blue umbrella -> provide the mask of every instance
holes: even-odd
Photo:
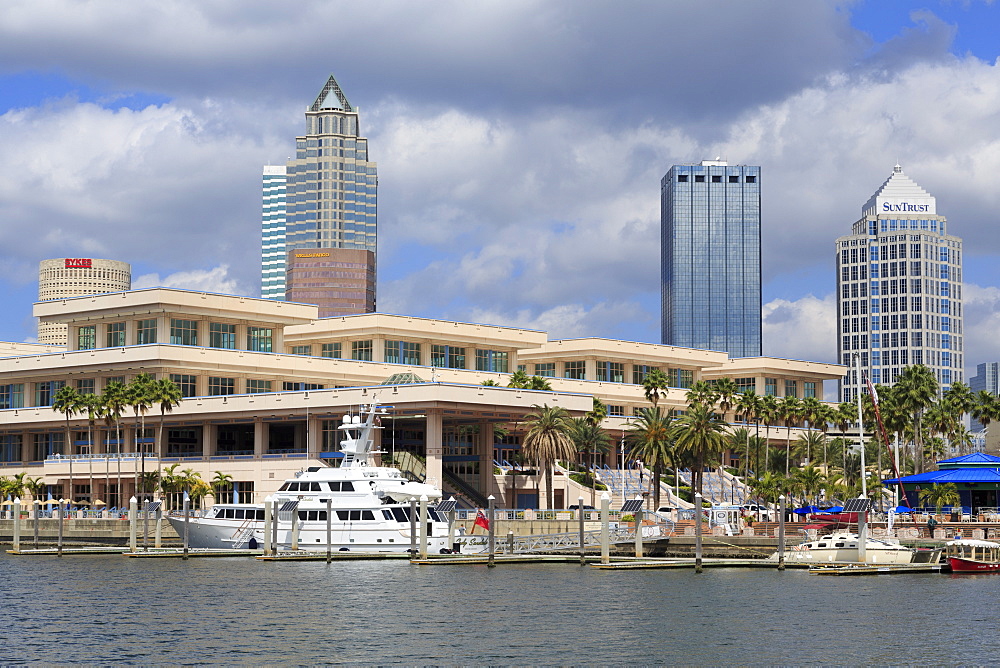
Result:
[[[843,506],[835,506],[822,510],[822,512],[827,513],[832,513],[830,514],[839,513],[844,510]]]
[[[898,506],[893,509],[893,512],[898,513],[913,513],[914,509],[903,506]]]
[[[802,515],[809,514],[820,512],[819,508],[813,505],[809,505],[802,508],[796,509],[792,512]]]

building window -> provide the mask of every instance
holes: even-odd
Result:
[[[233,324],[219,323],[209,323],[209,347],[227,349],[236,349],[236,326]]]
[[[756,181],[756,176],[752,175],[749,175],[745,177],[746,183],[755,183]]]
[[[773,378],[765,378],[765,396],[777,396],[777,379]]]
[[[705,179],[704,175],[695,175],[695,182],[697,183],[701,183],[705,181]]]
[[[282,383],[282,391],[301,391],[320,390],[324,389],[324,385],[315,383],[295,382],[289,382],[287,381]]]
[[[80,350],[96,349],[96,326],[85,326],[79,328],[77,334],[77,348]]]
[[[738,392],[742,394],[751,391],[755,391],[756,385],[756,379],[752,377],[746,377],[742,378],[738,378],[734,379]]]
[[[624,381],[624,364],[615,362],[603,361],[597,361],[597,381],[623,383]]]
[[[564,363],[564,378],[581,380],[585,380],[585,361],[568,361]]]
[[[104,377],[104,388],[107,389],[107,387],[113,383],[117,383],[123,385],[125,384],[125,376],[115,376],[111,377]]]
[[[0,385],[0,409],[24,408],[24,383],[17,384],[10,384]]]
[[[235,378],[215,377],[209,377],[208,382],[208,395],[231,395],[235,394]]]
[[[668,378],[671,387],[674,387],[687,389],[693,387],[693,371],[685,369],[668,369]]]
[[[352,360],[368,361],[372,361],[372,352],[373,348],[371,340],[367,340],[363,341],[352,341]]]
[[[295,355],[312,356],[312,345],[297,345],[291,347],[291,354]]]
[[[333,358],[340,359],[342,356],[342,346],[341,342],[336,342],[332,343],[325,343],[321,345],[321,356],[327,358]]]
[[[273,330],[269,328],[250,326],[247,330],[247,350],[258,352],[273,352]]]
[[[176,345],[198,346],[197,335],[197,321],[177,319],[171,319],[170,343]]]
[[[95,379],[80,379],[76,380],[76,388],[79,394],[86,394],[91,395],[95,394]]]
[[[786,379],[784,384],[785,386],[785,392],[784,396],[789,397],[798,397],[797,381],[793,380],[788,380]]]
[[[272,380],[266,380],[248,379],[246,382],[246,391],[248,394],[261,393],[267,393],[272,392]]]
[[[508,372],[508,352],[502,351],[476,349],[476,371],[488,371],[505,373]]]
[[[392,341],[388,340],[384,342],[384,362],[389,363],[416,365],[420,365],[420,357],[421,347],[419,343],[403,341]]]
[[[625,417],[625,410],[624,406],[618,405],[612,405],[608,404],[607,407],[607,412],[608,416],[617,417]]]
[[[555,377],[556,373],[556,366],[554,362],[549,362],[547,363],[539,363],[534,365],[534,375],[542,377]]]
[[[684,183],[688,182],[688,175],[684,174],[680,174],[677,178],[678,182]]]
[[[182,398],[187,398],[196,396],[196,376],[192,375],[174,374],[169,374],[169,379],[179,387]]]
[[[647,375],[652,371],[658,368],[650,365],[633,365],[633,383],[638,385],[643,383]]]
[[[433,343],[431,353],[431,366],[435,367],[465,369],[466,363],[465,348],[434,344]]]
[[[153,344],[157,342],[157,323],[156,319],[143,319],[136,322],[136,345]]]
[[[126,322],[118,322],[116,323],[108,323],[106,327],[106,347],[122,347],[126,345]]]
[[[35,401],[34,405],[39,407],[46,406],[51,406],[55,395],[61,387],[65,386],[65,381],[44,381],[35,384]]]
[[[816,382],[809,381],[805,381],[803,385],[803,398],[816,398]]]

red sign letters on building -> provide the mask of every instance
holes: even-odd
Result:
[[[72,259],[65,259],[65,268],[92,268],[92,259],[74,258]]]

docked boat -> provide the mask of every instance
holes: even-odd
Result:
[[[841,532],[832,532],[790,547],[784,554],[785,562],[823,563],[840,562],[859,562],[859,537],[857,533]],[[879,539],[868,537],[865,543],[865,563],[882,564],[907,564],[922,561],[924,556],[914,549],[900,545],[896,539]],[[775,562],[778,558],[778,554],[774,553],[769,559]]]
[[[344,433],[341,441],[342,463],[339,467],[312,467],[285,481],[272,497],[277,529],[276,545],[281,549],[293,548],[309,551],[326,551],[328,543],[334,551],[405,552],[411,548],[411,527],[416,526],[419,540],[419,507],[415,509],[416,521],[411,525],[411,499],[427,498],[426,528],[428,551],[436,553],[449,549],[447,518],[434,508],[442,496],[441,490],[429,484],[407,480],[397,468],[373,465],[373,433],[377,426],[378,407],[373,403],[357,415],[345,415],[338,429]],[[265,545],[265,504],[219,503],[202,514],[188,518],[189,547],[238,549]],[[184,516],[171,515],[168,519],[180,536],[184,531]]]
[[[946,543],[944,554],[953,572],[1000,573],[1000,543],[983,540],[959,539]]]

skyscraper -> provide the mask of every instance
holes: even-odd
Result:
[[[288,299],[288,257],[295,251],[325,253],[325,286],[311,280],[312,293],[319,296],[308,301],[319,305],[321,317],[374,311],[377,197],[377,164],[369,161],[367,139],[360,135],[358,110],[351,105],[332,74],[307,111],[305,136],[296,137],[296,157],[288,161],[282,174],[280,168],[265,168],[262,249],[262,297]],[[357,269],[358,252],[339,259],[341,251],[370,251],[363,255],[371,265]],[[357,275],[365,276],[368,282],[359,301],[355,284]],[[342,283],[337,277],[344,274]]]
[[[661,343],[685,347],[726,351],[733,357],[761,356],[760,171],[759,166],[729,165],[723,161],[702,161],[700,165],[674,165],[661,180]]]
[[[39,265],[39,301],[62,299],[104,293],[126,291],[131,288],[131,267],[128,263],[114,260],[85,258],[60,258],[41,261]],[[66,324],[38,323],[38,342],[47,344],[67,345],[67,328]],[[111,336],[117,333],[108,331],[108,340],[112,341]]]
[[[898,164],[893,172],[862,208],[862,217],[854,223],[852,233],[836,240],[838,340],[838,359],[852,368],[841,386],[841,401],[855,401],[857,388],[855,354],[873,383],[892,385],[905,367],[922,363],[933,371],[943,391],[963,378],[962,239],[947,234],[947,219],[937,214],[935,199],[905,175]]]
[[[971,390],[977,393],[981,391],[985,391],[996,396],[1000,395],[1000,362],[979,363],[976,368],[976,375],[969,379],[969,385]],[[974,418],[971,419],[970,431],[974,433],[981,432],[984,428],[983,424]]]

